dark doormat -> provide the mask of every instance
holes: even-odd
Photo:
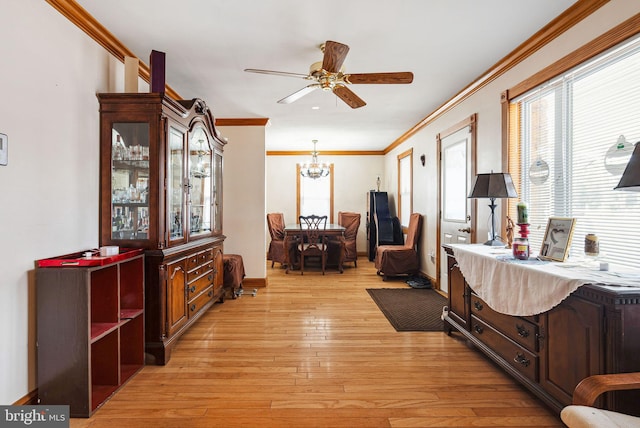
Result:
[[[441,319],[442,309],[447,303],[445,298],[432,289],[396,288],[384,288],[382,289],[367,289],[368,293],[392,325],[398,331],[443,331],[443,323]]]

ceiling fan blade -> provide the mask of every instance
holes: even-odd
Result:
[[[413,72],[389,72],[387,73],[372,73],[350,74],[345,75],[344,79],[347,83],[356,84],[405,84],[412,83],[413,79]]]
[[[355,109],[356,108],[362,107],[367,104],[352,91],[344,85],[336,85],[333,90],[334,94],[335,94],[347,104],[351,107]]]
[[[284,98],[280,99],[277,103],[288,104],[296,101],[311,92],[320,87],[320,84],[311,84],[291,94]]]
[[[324,48],[324,54],[322,68],[326,71],[332,73],[336,73],[340,70],[347,55],[349,51],[349,46],[333,41],[326,41]]]
[[[246,72],[257,73],[262,74],[277,75],[288,77],[293,77],[307,79],[309,78],[309,76],[305,74],[286,72],[268,70],[256,69],[247,69],[243,70]]]

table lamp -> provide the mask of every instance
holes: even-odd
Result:
[[[613,190],[624,190],[640,192],[640,142],[635,143],[635,148],[618,184]]]
[[[495,199],[500,198],[517,198],[518,196],[511,176],[507,173],[491,173],[477,174],[471,193],[467,197],[476,199],[481,198],[489,198],[491,202],[489,206],[491,210],[491,238],[483,245],[498,246],[506,245],[496,236],[495,225],[495,207],[496,209]]]

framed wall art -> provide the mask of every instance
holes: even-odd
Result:
[[[548,221],[539,257],[543,259],[564,262],[567,258],[571,242],[576,219],[574,218],[554,217],[550,217]]]

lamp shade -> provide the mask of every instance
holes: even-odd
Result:
[[[624,190],[640,192],[640,142],[635,144],[635,148],[627,165],[618,184],[613,190]]]
[[[485,173],[477,175],[471,192],[467,198],[518,198],[517,192],[514,186],[512,178],[509,173],[495,173]]]

